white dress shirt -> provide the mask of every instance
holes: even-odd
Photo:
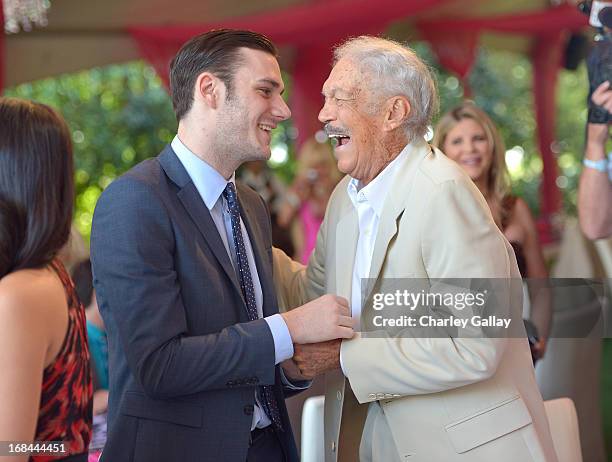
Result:
[[[228,182],[235,183],[235,173],[228,181],[216,170],[189,150],[176,135],[170,145],[186,170],[209,211],[235,270],[237,265],[235,258],[236,254],[227,202],[222,194]],[[285,321],[279,313],[264,318],[272,333],[275,350],[275,365],[292,357],[294,352],[291,336]],[[241,218],[240,226],[243,238],[255,293],[256,306],[259,318],[263,318],[263,295],[252,248],[248,234]],[[251,429],[267,427],[271,422],[256,397],[256,402]]]
[[[389,190],[396,173],[408,156],[408,144],[392,162],[388,165],[366,186],[360,188],[360,182],[353,177],[349,182],[347,188],[348,195],[358,215],[358,223],[359,231],[352,277],[351,296],[351,314],[358,324],[355,330],[359,330],[362,306],[361,283],[362,278],[368,278],[380,219]]]

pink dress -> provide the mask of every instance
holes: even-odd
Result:
[[[323,220],[323,217],[318,217],[313,213],[312,208],[309,202],[304,202],[299,210],[299,214],[304,240],[304,245],[301,260],[303,264],[307,264],[311,254],[316,244],[316,240],[319,229]]]

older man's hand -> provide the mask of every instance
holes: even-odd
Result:
[[[296,363],[291,359],[287,359],[280,364],[286,377],[293,382],[310,380],[310,378],[303,376],[300,371]]]
[[[338,369],[340,368],[340,355],[341,339],[336,339],[324,342],[308,344],[295,344],[293,360],[300,372],[301,376],[307,379],[311,379],[327,371]]]

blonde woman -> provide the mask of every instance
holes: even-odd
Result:
[[[443,115],[435,128],[433,144],[438,147],[451,159],[457,162],[472,179],[488,203],[495,221],[513,247],[521,275],[528,280],[530,299],[532,310],[530,318],[537,330],[537,334],[533,330],[530,322],[526,323],[534,362],[544,355],[549,332],[551,315],[550,294],[545,288],[548,274],[538,237],[535,221],[525,201],[510,194],[509,177],[505,161],[505,147],[496,127],[487,114],[471,102],[465,102],[459,106]]]

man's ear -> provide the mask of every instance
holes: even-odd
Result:
[[[411,107],[407,98],[400,95],[388,99],[385,109],[385,119],[383,125],[383,129],[386,131],[392,131],[404,124],[406,120],[409,116],[411,111]]]
[[[213,109],[217,108],[219,103],[222,99],[224,91],[224,87],[221,81],[214,75],[208,72],[204,72],[197,76],[195,87],[194,99],[202,101],[206,105]]]

